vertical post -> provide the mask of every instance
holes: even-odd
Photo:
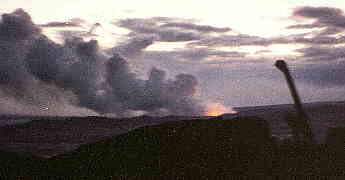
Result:
[[[287,65],[284,60],[277,60],[275,64],[275,65],[278,69],[282,71],[288,84],[289,89],[293,99],[295,108],[297,112],[297,114],[299,118],[299,122],[294,122],[297,124],[296,127],[301,127],[301,129],[297,129],[297,131],[304,131],[298,133],[302,133],[307,143],[313,143],[313,134],[311,128],[309,124],[309,118],[307,114],[304,110],[294,82]]]

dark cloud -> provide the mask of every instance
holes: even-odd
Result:
[[[89,30],[65,30],[57,32],[61,35],[61,39],[63,40],[70,39],[74,39],[72,38],[77,37],[90,38],[88,37],[94,38],[99,36],[99,35],[92,33],[91,34]]]
[[[30,40],[34,39],[39,33],[39,29],[34,26],[29,15],[21,9],[19,9],[14,12],[10,14],[2,14],[2,21],[0,24],[0,65],[0,85],[7,85],[9,84],[15,87],[13,93],[22,94],[20,91],[23,90],[26,85],[31,79],[29,80],[28,72],[23,66],[24,62],[23,58],[31,45]]]
[[[115,56],[109,61],[108,68],[108,81],[112,88],[113,93],[122,104],[126,108],[137,110],[144,110],[152,113],[158,111],[165,110],[174,114],[181,115],[185,114],[194,115],[202,114],[203,110],[202,106],[198,105],[197,100],[190,98],[195,94],[195,90],[198,83],[195,77],[191,75],[183,74],[178,75],[173,79],[166,79],[164,71],[154,68],[151,71],[149,75],[149,79],[145,81],[137,78],[134,74],[130,72],[126,61],[119,56]]]
[[[123,20],[118,21],[115,25],[129,29],[132,31],[129,35],[133,37],[136,36],[150,36],[156,40],[159,41],[171,42],[196,40],[201,38],[199,34],[194,32],[188,32],[184,31],[165,28],[160,28],[157,22],[151,19],[127,19]]]
[[[2,16],[2,20],[0,26],[0,39],[7,40],[14,40],[14,41],[18,40],[22,40],[28,38],[33,35],[37,34],[40,30],[32,23],[31,18],[26,12],[21,9],[17,9],[17,10],[10,14],[3,14]]]
[[[315,36],[317,37],[309,38],[303,38],[305,37],[299,38],[295,38],[293,42],[302,44],[317,45],[330,45],[341,44],[345,43],[345,36],[338,37],[320,36]]]
[[[110,58],[102,53],[96,40],[84,41],[81,37],[67,38],[63,44],[57,44],[42,34],[37,26],[33,24],[29,15],[22,10],[18,10],[13,13],[3,15],[0,25],[0,92],[7,96],[28,104],[42,103],[48,106],[55,103],[69,108],[84,109],[101,113],[111,113],[120,116],[129,116],[135,111],[143,111],[147,113],[160,113],[182,115],[200,115],[204,109],[194,97],[197,81],[193,75],[181,74],[171,79],[166,79],[164,71],[154,68],[151,72],[148,80],[140,79],[131,70],[126,59],[115,53]],[[134,49],[143,49],[153,42],[129,42],[128,46],[135,45]]]
[[[209,58],[215,59],[220,58],[222,58],[223,59],[237,57],[235,58],[245,57],[246,53],[243,53],[235,51],[224,51],[216,50],[208,48],[194,48],[196,49],[192,49],[178,50],[170,52],[171,56],[175,55],[177,58],[190,60],[195,61],[203,61],[208,59]]]
[[[311,32],[312,38],[299,37],[295,39],[296,42],[310,46],[296,50],[298,52],[302,54],[301,60],[308,61],[307,65],[300,65],[296,70],[296,77],[305,83],[320,87],[337,87],[345,85],[344,71],[345,67],[344,61],[345,59],[345,48],[343,45],[345,42],[345,36],[342,34],[345,30],[345,17],[343,12],[341,9],[328,7],[314,7],[306,6],[294,10],[293,17],[300,17],[314,20],[314,22],[310,24],[299,24],[290,26],[287,28],[303,28],[301,29],[320,28],[316,31]]]
[[[320,31],[319,32],[317,35],[320,36],[324,36],[333,35],[341,33],[345,31],[345,29],[336,27],[328,27]]]
[[[206,46],[219,47],[228,46],[232,47],[243,46],[252,46],[250,45],[257,46],[268,46],[274,44],[288,43],[291,40],[282,37],[280,38],[265,38],[257,36],[253,36],[242,34],[238,35],[225,35],[214,37],[210,37],[202,39],[199,41],[197,41],[189,43],[189,46]]]
[[[200,32],[209,33],[214,32],[218,33],[222,33],[231,31],[231,29],[229,28],[220,28],[207,25],[199,25],[188,23],[168,23],[160,26],[161,27],[174,27],[189,30],[195,30]]]
[[[290,26],[287,28],[296,29],[300,28],[302,29],[319,28],[318,30],[305,34],[313,36],[308,38],[303,36],[294,38],[294,42],[307,45],[307,47],[295,50],[303,55],[298,58],[302,61],[308,61],[307,65],[301,65],[297,67],[295,71],[297,79],[301,80],[305,83],[319,87],[317,88],[324,87],[343,86],[345,85],[343,69],[345,68],[343,61],[345,60],[345,48],[342,46],[334,46],[337,45],[341,45],[345,43],[345,37],[341,33],[345,30],[343,25],[345,18],[341,9],[325,7],[301,7],[303,8],[298,8],[294,11],[293,16],[297,16],[305,18],[316,19],[312,24],[299,24]]]
[[[154,43],[154,41],[152,37],[134,37],[124,42],[109,50],[110,53],[116,53],[120,54],[125,57],[132,58],[137,56],[141,54],[142,50],[146,49],[146,48]]]
[[[297,24],[295,25],[291,25],[286,28],[289,29],[306,29],[319,28],[324,27],[323,25],[319,24]]]
[[[98,37],[98,35],[94,33],[97,28],[101,28],[103,26],[99,23],[89,24],[85,21],[81,19],[77,18],[73,19],[68,22],[52,22],[45,25],[40,25],[41,28],[58,27],[64,27],[69,29],[59,30],[58,33],[62,36],[62,40],[69,39],[76,37]],[[80,27],[77,29],[73,29],[73,27]],[[82,25],[84,24],[88,25],[86,26]]]
[[[72,22],[48,22],[50,23],[39,25],[39,26],[44,28],[49,27],[80,27],[82,26],[78,23]]]
[[[341,46],[343,47],[311,47],[299,49],[296,51],[302,53],[304,59],[316,62],[318,61],[322,62],[325,61],[327,62],[337,60],[345,60],[345,47]]]
[[[16,113],[36,115],[40,114],[41,115],[74,115],[97,114],[90,110],[74,106],[76,100],[74,95],[66,91],[61,90],[56,86],[52,84],[47,84],[39,80],[32,72],[30,62],[35,63],[35,60],[27,61],[27,56],[37,44],[35,42],[44,38],[39,29],[33,24],[29,15],[21,9],[19,9],[12,13],[2,15],[2,21],[0,25],[0,96],[2,100],[0,103],[0,113],[8,113],[6,114]],[[45,72],[39,72],[40,75],[49,74],[48,79],[55,75],[50,75],[46,68],[42,66],[38,69]],[[46,48],[46,54],[52,53],[55,49]],[[54,69],[50,69],[55,73]]]
[[[328,7],[313,7],[308,6],[304,7],[298,8],[293,12],[293,16],[298,16],[307,18],[311,18],[316,20],[315,25],[324,25],[345,28],[345,17],[343,12],[341,9]]]
[[[154,22],[170,23],[193,23],[197,21],[198,20],[188,18],[184,18],[170,17],[166,17],[156,16],[154,17],[149,18],[146,20],[156,21]]]
[[[312,31],[314,32],[300,34],[285,36],[265,38],[257,36],[252,36],[243,34],[235,35],[226,35],[222,34],[217,36],[204,36],[199,40],[189,43],[189,46],[193,47],[197,46],[218,47],[222,47],[226,46],[230,47],[245,46],[268,46],[276,44],[293,44],[320,45],[324,45],[341,44],[345,43],[345,37],[339,33],[345,32],[345,17],[340,9],[335,8],[321,7],[304,7],[296,9],[293,13],[293,16],[298,16],[306,18],[311,18],[316,20],[311,24],[299,24],[293,25],[286,27],[289,29],[307,29],[318,28],[317,31]],[[338,38],[330,35],[335,35],[339,34]],[[308,35],[312,35],[312,37],[307,37]]]
[[[301,17],[309,19],[314,19],[315,21],[310,24],[302,24],[292,25],[286,28],[291,29],[305,29],[318,28],[318,30],[312,32],[308,34],[313,36],[311,38],[307,38],[303,37],[295,38],[296,43],[306,44],[314,46],[315,45],[332,45],[341,44],[345,43],[345,36],[342,34],[345,30],[345,17],[341,9],[326,7],[311,7],[308,6],[295,9],[293,13],[293,17]]]
[[[185,71],[192,72],[204,65],[211,63],[223,63],[227,62],[230,63],[241,62],[246,62],[246,60],[249,62],[254,59],[247,58],[245,53],[238,52],[234,51],[225,51],[217,50],[209,48],[187,48],[183,49],[168,51],[146,51],[141,54],[140,61],[154,61],[155,64],[165,68],[169,68],[171,72],[180,73]]]
[[[45,24],[40,24],[36,26],[38,26],[42,28],[68,28],[79,27],[83,27],[83,23],[84,24],[88,23],[84,20],[79,18],[73,18],[68,21],[64,21],[58,22],[60,21],[53,22],[49,22]]]
[[[221,28],[210,26],[202,25],[198,25],[193,23],[186,20],[184,20],[188,22],[181,22],[181,19],[168,18],[161,17],[157,17],[153,18],[143,19],[138,18],[128,19],[121,20],[113,24],[131,30],[130,36],[136,36],[141,35],[152,36],[155,40],[159,41],[172,42],[185,41],[200,40],[205,33],[212,33],[210,32],[218,33],[222,33],[227,32],[231,30],[230,28]]]
[[[143,51],[140,55],[135,58],[135,62],[136,62],[133,66],[139,74],[142,69],[149,69],[152,67],[147,64],[153,64],[157,67],[164,69],[169,69],[169,76],[187,72],[194,74],[201,69],[206,69],[210,68],[214,65],[221,67],[226,66],[230,67],[236,64],[240,64],[247,65],[251,63],[259,63],[266,62],[267,58],[261,60],[257,58],[247,57],[247,54],[245,53],[233,51],[224,51],[208,48],[186,48],[182,49],[177,49],[169,51],[153,51],[151,50],[147,51]]]
[[[196,47],[200,46],[211,47],[228,47],[251,46],[268,46],[278,44],[295,44],[318,45],[332,45],[341,44],[345,43],[345,36],[332,37],[327,35],[335,34],[342,31],[337,31],[333,29],[334,30],[330,29],[323,31],[316,34],[311,37],[306,37],[313,33],[307,33],[285,36],[275,37],[269,38],[265,38],[256,36],[242,35],[226,35],[214,37],[210,37],[202,39],[201,40],[192,42],[187,45],[190,47]]]
[[[302,28],[307,29],[316,27],[323,28],[311,33],[312,38],[303,38],[305,37],[296,38],[295,42],[311,45],[308,47],[295,50],[302,54],[301,60],[308,61],[307,65],[301,65],[295,69],[296,78],[301,80],[305,83],[310,84],[319,88],[338,87],[344,87],[345,83],[344,73],[345,65],[344,61],[345,59],[345,48],[343,45],[345,42],[345,36],[342,34],[345,30],[345,17],[343,12],[341,9],[328,7],[310,7],[308,6],[295,9],[292,16],[312,19],[316,20],[311,24],[297,25],[291,26],[288,28]]]

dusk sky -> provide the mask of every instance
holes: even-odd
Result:
[[[199,106],[206,106],[210,104],[222,104],[227,107],[251,106],[292,103],[288,88],[282,73],[273,66],[276,59],[284,59],[288,63],[303,102],[324,101],[345,101],[345,0],[268,0],[264,1],[254,0],[228,1],[224,0],[202,1],[189,0],[161,1],[156,0],[136,1],[131,0],[121,1],[62,0],[58,1],[34,0],[0,0],[0,11],[2,18],[0,25],[0,107],[0,113],[51,115],[82,115],[111,114],[122,116],[145,113],[157,114],[161,113],[188,114],[194,115],[200,113]]]

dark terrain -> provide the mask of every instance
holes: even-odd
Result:
[[[77,148],[81,145],[95,142],[109,138],[118,135],[126,133],[136,128],[150,125],[159,124],[163,122],[199,119],[205,117],[188,117],[178,116],[156,117],[143,116],[131,118],[116,119],[103,117],[95,117],[92,116],[88,117],[20,117],[20,119],[26,118],[32,120],[25,123],[7,125],[0,127],[0,150],[14,152],[24,152],[33,154],[37,156],[46,157],[50,157],[59,154],[71,151]]]
[[[211,117],[188,117],[178,116],[156,117],[143,116],[131,118],[117,119],[101,117],[32,117],[4,116],[0,118],[0,150],[14,152],[28,152],[37,156],[45,157],[49,157],[68,152],[77,149],[80,145],[92,143],[126,133],[137,128],[147,126],[160,124],[165,122],[200,119],[206,119]],[[306,109],[312,120],[312,126],[316,139],[320,143],[324,141],[328,127],[345,126],[345,102],[327,102],[325,103],[313,103],[305,104]],[[294,112],[293,105],[274,105],[272,106],[245,107],[235,108],[239,113],[238,116],[255,116],[266,120],[270,126],[273,136],[281,138],[285,138],[290,136],[290,129],[284,119],[289,113]],[[230,114],[229,119],[235,116]]]
[[[330,119],[338,124],[339,128],[331,128],[325,141],[318,144],[308,145],[295,143],[292,139],[283,140],[272,135],[274,123],[260,117],[260,111],[263,115],[263,107],[254,107],[251,113],[249,108],[237,117],[198,118],[176,117],[168,117],[162,118],[146,116],[128,119],[112,119],[96,117],[66,119],[59,121],[48,120],[36,121],[19,125],[4,126],[1,131],[2,142],[6,147],[6,141],[29,143],[36,142],[37,147],[41,143],[54,144],[72,142],[79,145],[67,152],[66,148],[52,153],[34,150],[31,151],[16,149],[16,153],[12,152],[0,152],[0,171],[1,179],[62,179],[68,177],[72,179],[150,179],[154,178],[165,179],[229,179],[235,177],[255,177],[255,179],[298,179],[302,178],[317,179],[321,177],[329,179],[341,178],[345,176],[345,155],[344,151],[345,129],[340,127],[342,120]],[[331,114],[343,111],[343,104],[327,105],[319,105],[307,106],[315,111],[323,111],[322,116],[326,117],[326,111]],[[284,116],[290,106],[286,104],[285,111],[277,106],[266,108],[266,113],[281,111],[280,118]],[[259,117],[250,116],[255,110]],[[33,131],[41,128],[47,131]],[[328,129],[334,125],[323,127]],[[115,127],[123,131],[115,131]],[[334,115],[333,117],[341,118],[343,117]],[[31,155],[33,154],[40,155],[41,157]],[[69,135],[63,132],[71,132]],[[108,132],[101,136],[102,132]],[[3,147],[4,151],[9,150]],[[284,122],[283,118],[279,122]],[[93,134],[89,132],[98,132]]]

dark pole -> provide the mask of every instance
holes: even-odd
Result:
[[[277,60],[275,64],[275,65],[278,69],[282,71],[288,84],[288,86],[294,102],[294,105],[298,115],[301,122],[295,122],[299,124],[300,124],[303,129],[304,132],[302,132],[308,142],[313,143],[313,136],[311,128],[309,124],[309,118],[304,110],[299,96],[293,79],[287,66],[286,62],[283,60]]]

